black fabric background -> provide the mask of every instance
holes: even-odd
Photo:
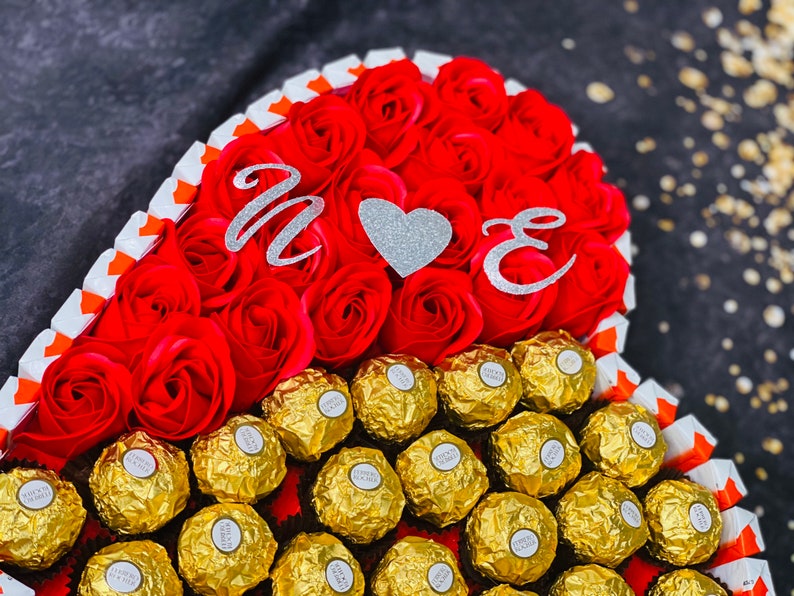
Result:
[[[774,128],[771,109],[745,110],[740,121],[729,124],[733,145],[724,152],[713,145],[698,116],[676,106],[676,96],[695,98],[678,80],[678,69],[691,64],[710,76],[710,92],[724,83],[736,84],[720,67],[716,32],[705,25],[700,14],[711,5],[721,7],[727,25],[740,19],[735,0],[638,0],[638,12],[629,12],[619,0],[572,0],[505,2],[399,0],[394,2],[176,0],[169,3],[71,0],[4,0],[0,10],[0,376],[16,374],[16,362],[32,339],[39,333],[135,210],[142,210],[193,140],[205,140],[217,125],[293,75],[354,52],[363,57],[370,48],[402,46],[410,56],[417,49],[479,57],[505,74],[541,91],[564,108],[610,167],[610,179],[621,183],[629,201],[638,194],[650,197],[650,209],[633,213],[638,308],[632,315],[626,358],[644,378],[652,377],[683,395],[679,415],[694,413],[720,440],[715,456],[745,455],[739,468],[751,493],[740,505],[759,514],[777,589],[784,595],[794,590],[793,552],[794,482],[792,413],[750,407],[750,395],[739,394],[728,366],[735,363],[756,384],[782,378],[794,380],[791,285],[777,295],[742,281],[742,270],[754,266],[766,280],[775,271],[732,248],[724,236],[731,220],[722,218],[714,229],[705,227],[700,211],[714,202],[720,182],[736,197],[746,197],[728,170],[737,162],[736,141]],[[667,174],[696,185],[697,193],[668,205],[660,201],[660,178]],[[706,53],[704,62],[671,46],[670,37],[674,30],[687,30]],[[688,135],[710,158],[699,180],[691,180],[691,152],[681,142]],[[605,81],[615,92],[615,100],[605,104],[591,102],[584,91],[591,81]],[[784,326],[773,330],[760,315],[769,304],[781,305],[787,316]],[[706,394],[725,395],[731,407],[723,413],[705,403]],[[766,437],[782,440],[784,451],[776,456],[761,447]],[[694,230],[705,230],[709,244],[697,250],[688,240]],[[639,154],[634,144],[647,136],[656,140],[656,151]],[[637,65],[626,57],[627,45],[640,49],[648,59]],[[694,278],[707,273],[712,281],[708,291],[697,289]],[[657,226],[660,219],[674,219],[675,230],[667,234]],[[726,313],[722,304],[730,298],[740,303],[737,314]],[[641,89],[636,80],[641,73],[651,77],[653,89]],[[785,231],[777,239],[784,250],[793,250]],[[762,353],[774,349],[778,362],[768,363]],[[721,348],[723,337],[733,338],[733,350]],[[568,51],[560,43],[566,37],[577,45]],[[669,322],[669,333],[660,333],[659,322]],[[762,23],[765,10],[748,17]],[[789,399],[790,390],[774,398]]]

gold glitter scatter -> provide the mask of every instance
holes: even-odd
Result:
[[[703,167],[708,164],[709,158],[707,154],[703,151],[698,151],[693,154],[692,159],[693,164],[699,168]]]
[[[674,47],[682,51],[689,52],[693,51],[695,48],[695,42],[693,37],[688,32],[682,31],[677,31],[672,34],[671,42]]]
[[[719,113],[713,110],[706,110],[701,117],[701,124],[707,129],[711,131],[718,131],[724,127],[724,119]]]
[[[737,301],[733,299],[729,299],[724,302],[723,307],[726,313],[731,314],[735,314],[738,310],[738,305]]]
[[[632,200],[632,205],[635,210],[640,211],[646,211],[650,206],[650,199],[645,195],[636,195]]]
[[[718,410],[716,411],[723,413],[727,412],[730,408],[730,403],[728,399],[723,396],[716,396],[714,407]]]
[[[729,366],[729,373],[733,376],[737,376],[739,375],[741,371],[741,367],[737,364],[734,363]]]
[[[705,74],[701,71],[692,67],[684,67],[679,71],[679,75],[678,77],[681,83],[690,88],[696,91],[703,91],[708,85],[708,79]]]
[[[785,312],[780,306],[774,305],[768,305],[763,312],[763,317],[764,321],[769,327],[778,328],[784,324],[785,320]]]
[[[771,349],[768,349],[764,351],[764,358],[767,363],[773,364],[778,361],[777,360],[777,355],[775,351]]]
[[[721,345],[724,350],[728,351],[732,350],[734,346],[734,341],[730,338],[723,338]]]
[[[739,10],[742,14],[747,15],[754,13],[762,8],[762,4],[761,0],[739,0]]]
[[[642,74],[637,77],[637,82],[638,86],[644,89],[648,89],[648,88],[652,87],[653,83],[652,79],[646,74]]]
[[[765,283],[766,288],[769,292],[773,294],[777,294],[781,292],[783,288],[782,283],[776,278],[768,278]]]
[[[561,46],[565,49],[570,51],[571,50],[575,49],[576,45],[576,41],[570,38],[564,38],[561,42]]]
[[[779,455],[783,450],[784,445],[780,439],[769,437],[763,439],[762,444],[762,448],[766,451],[774,455]]]
[[[689,239],[692,246],[696,248],[701,248],[706,246],[708,239],[707,235],[702,231],[698,231],[691,232]]]
[[[744,270],[743,275],[743,279],[748,285],[755,286],[759,284],[761,280],[761,276],[759,272],[754,269],[749,268]]]
[[[670,219],[660,219],[657,224],[660,229],[665,232],[672,232],[675,228],[675,222]]]
[[[765,219],[763,224],[765,228],[770,235],[776,236],[784,229],[789,227],[794,222],[790,209],[780,207],[772,210]]]
[[[658,325],[658,329],[660,333],[665,334],[669,332],[670,328],[670,324],[666,321],[660,321]]]
[[[712,136],[712,143],[719,148],[725,150],[730,146],[730,138],[725,133],[721,132],[715,132]]]
[[[753,74],[753,67],[751,62],[744,57],[735,53],[727,51],[723,51],[720,56],[723,69],[729,76],[740,78],[746,78]]]
[[[614,99],[614,92],[609,86],[602,82],[591,82],[586,89],[586,94],[591,101],[601,104],[606,103]]]
[[[760,467],[755,469],[755,474],[758,479],[762,481],[766,481],[768,478],[768,474],[767,472],[764,468]]]
[[[690,113],[695,113],[697,110],[697,103],[690,99],[679,96],[676,99],[676,104],[687,112]]]
[[[745,461],[745,457],[743,453],[739,452],[737,452],[734,456],[734,458],[733,458],[736,463],[742,465]]]
[[[683,140],[683,146],[688,149],[690,149],[694,148],[695,144],[694,138],[690,137],[685,137]]]
[[[635,147],[638,153],[643,154],[651,152],[656,149],[656,141],[650,137],[646,137],[642,139],[635,144]]]
[[[638,4],[637,0],[624,0],[623,6],[625,11],[629,13],[634,13],[638,12],[639,8],[639,4]]]
[[[718,8],[714,7],[710,7],[702,12],[702,19],[705,24],[710,28],[714,29],[718,27],[722,22],[723,18],[722,12]]]
[[[699,290],[704,291],[708,290],[711,285],[711,281],[710,277],[706,274],[697,274],[694,279],[696,285]]]
[[[745,139],[738,144],[737,151],[741,158],[746,161],[753,162],[761,156],[761,151],[757,143],[751,139]]]
[[[770,80],[761,79],[744,91],[743,96],[745,103],[750,107],[758,109],[773,104],[777,99],[778,95],[776,86]]]
[[[664,175],[660,180],[660,185],[661,189],[667,192],[672,192],[676,187],[676,180],[673,176],[669,175]]]

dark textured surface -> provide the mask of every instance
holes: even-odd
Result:
[[[751,395],[738,392],[732,363],[757,386],[767,380],[794,379],[791,284],[772,295],[762,282],[776,272],[752,253],[737,252],[725,238],[732,219],[717,217],[715,227],[706,227],[700,211],[714,203],[721,182],[731,195],[748,199],[728,170],[737,162],[736,141],[776,127],[771,109],[745,110],[740,120],[730,124],[733,143],[725,152],[715,147],[698,117],[676,106],[676,97],[696,97],[677,80],[682,65],[696,66],[711,78],[710,93],[724,83],[737,84],[721,68],[716,32],[703,23],[701,12],[718,3],[728,22],[740,19],[735,1],[641,1],[635,14],[616,0],[500,3],[402,0],[388,3],[180,1],[157,3],[13,0],[0,5],[0,325],[0,375],[16,374],[16,361],[115,236],[134,210],[145,210],[152,195],[193,140],[206,140],[213,128],[288,77],[353,52],[363,56],[368,49],[401,45],[410,55],[417,49],[476,56],[562,105],[610,167],[610,177],[623,185],[627,198],[646,194],[651,207],[634,215],[632,234],[639,251],[635,261],[638,307],[632,315],[626,358],[644,377],[653,377],[682,396],[680,414],[694,413],[720,440],[717,457],[745,456],[739,468],[751,494],[740,504],[759,513],[776,586],[782,595],[794,590],[794,533],[788,526],[794,518],[793,413],[751,407]],[[660,202],[659,179],[668,174],[697,186],[694,196]],[[674,30],[687,30],[706,55],[702,61],[673,47],[669,39]],[[615,92],[615,100],[602,105],[590,101],[584,91],[591,81],[605,81]],[[700,179],[692,179],[692,151],[681,143],[686,136],[710,156]],[[771,303],[783,307],[787,320],[780,329],[766,326],[761,312]],[[793,244],[784,231],[772,239],[762,226],[754,233],[790,252]],[[705,403],[708,393],[726,397],[730,408],[721,412]],[[688,238],[695,229],[707,232],[707,246],[694,249]],[[741,274],[748,267],[760,271],[762,284],[748,286]],[[655,139],[656,151],[638,154],[634,143],[646,137]],[[776,455],[761,447],[767,437],[782,440],[783,452]],[[626,58],[628,45],[640,50],[645,59],[640,65]],[[711,277],[709,290],[700,290],[694,279],[703,273]],[[739,302],[738,312],[729,315],[722,306],[729,298]],[[657,226],[660,219],[674,220],[675,229],[667,234]],[[636,84],[639,74],[648,75],[654,84],[647,90]],[[574,50],[561,47],[565,37],[576,41]],[[724,337],[733,338],[733,350],[720,346]],[[764,350],[776,352],[776,363],[764,359]],[[662,320],[669,324],[669,332],[659,332]],[[761,23],[764,10],[749,18]],[[787,400],[790,390],[772,397]],[[757,205],[761,218],[770,209]]]

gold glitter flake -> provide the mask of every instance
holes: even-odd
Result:
[[[739,10],[742,14],[747,15],[754,13],[762,8],[762,4],[761,0],[739,0]]]
[[[689,52],[693,51],[695,48],[695,41],[690,33],[683,31],[675,31],[671,38],[671,42],[674,47],[682,51]]]
[[[711,285],[711,278],[706,274],[697,274],[694,279],[696,285],[699,290],[704,291],[708,290]]]
[[[774,305],[768,305],[763,312],[763,317],[764,321],[769,327],[778,328],[782,326],[785,322],[785,312],[780,306]]]
[[[761,276],[759,272],[754,269],[749,268],[744,270],[743,275],[743,279],[748,285],[755,286],[759,284],[761,280]]]
[[[758,479],[762,481],[766,481],[768,478],[768,473],[764,468],[760,467],[755,469],[755,474]]]
[[[715,132],[712,136],[712,143],[720,149],[726,150],[730,145],[730,138],[725,133],[721,132]]]
[[[779,455],[783,450],[784,445],[783,445],[782,441],[776,438],[768,437],[762,440],[762,448],[766,451],[770,453],[775,455]]]
[[[650,206],[650,199],[645,195],[636,195],[632,200],[632,206],[635,210],[640,211],[646,211]]]
[[[684,67],[679,72],[679,81],[686,86],[696,91],[703,91],[708,85],[708,77],[701,71],[692,67]]]
[[[723,338],[721,345],[724,350],[728,351],[732,350],[734,346],[734,341],[730,338]]]
[[[703,151],[698,151],[692,155],[692,160],[693,164],[699,168],[703,167],[708,164],[709,158],[707,154]]]
[[[614,99],[614,92],[609,86],[602,82],[591,82],[586,89],[586,94],[591,101],[601,104],[606,103]]]
[[[624,0],[623,5],[625,11],[632,14],[637,13],[639,9],[639,5],[637,0]]]
[[[729,51],[723,51],[720,56],[723,69],[729,76],[740,78],[747,78],[753,74],[753,67],[751,62],[743,56]]]
[[[660,219],[657,224],[659,228],[663,231],[668,232],[672,232],[675,228],[675,222],[670,219]]]
[[[644,89],[648,89],[652,87],[653,83],[652,79],[647,74],[642,74],[637,77],[637,82],[638,86]]]
[[[746,104],[751,107],[758,109],[772,104],[777,100],[778,96],[777,88],[770,80],[761,79],[744,91],[743,97]]]
[[[564,38],[561,42],[561,46],[565,49],[570,51],[571,50],[575,49],[576,45],[576,41],[570,38]]]
[[[676,187],[676,180],[673,176],[669,175],[664,175],[660,180],[660,185],[661,189],[667,192],[672,192]]]
[[[747,395],[751,393],[753,389],[753,383],[747,376],[741,376],[736,379],[736,389],[740,394]]]
[[[701,117],[701,124],[707,129],[711,131],[718,131],[724,127],[724,119],[719,113],[713,110],[706,110]]]
[[[635,144],[635,147],[638,153],[643,154],[651,152],[656,149],[656,141],[650,137],[646,137],[642,139]]]
[[[696,248],[701,248],[706,246],[708,239],[707,235],[702,231],[698,230],[691,233],[689,239],[692,246]]]
[[[722,23],[723,17],[722,13],[719,9],[715,7],[711,7],[703,11],[701,16],[704,23],[710,28],[714,29],[718,27]]]

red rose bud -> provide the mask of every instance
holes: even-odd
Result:
[[[495,130],[502,122],[507,112],[508,100],[503,77],[481,61],[473,58],[457,57],[439,68],[438,75],[434,81],[433,86],[445,107],[458,111],[473,120],[475,124],[491,131]]]

